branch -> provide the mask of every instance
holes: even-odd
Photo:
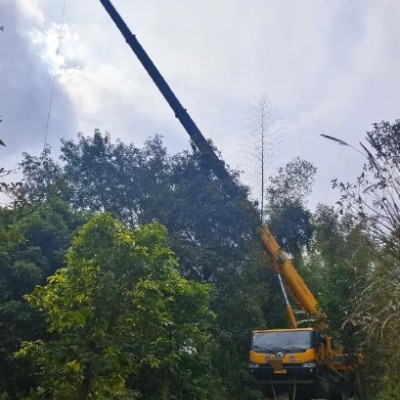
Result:
[[[330,140],[334,141],[339,144],[345,146],[349,147],[361,154],[365,157],[367,156],[362,152],[353,146],[342,140],[334,137],[332,136],[327,135],[323,134],[321,134],[319,135]]]

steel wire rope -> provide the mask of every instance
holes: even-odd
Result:
[[[56,58],[53,73],[52,87],[51,90],[49,106],[46,122],[45,128],[45,132],[43,146],[43,151],[47,144],[47,139],[49,126],[51,115],[53,103],[55,87],[56,79],[59,67],[59,59],[63,33],[64,29],[65,20],[66,0],[63,0],[63,7],[62,12],[61,25],[60,30],[58,38],[58,44],[56,52]]]

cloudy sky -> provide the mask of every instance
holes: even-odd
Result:
[[[318,169],[311,207],[320,202],[333,204],[338,195],[331,187],[330,179],[352,180],[360,170],[363,159],[359,154],[321,138],[320,133],[336,136],[356,146],[375,121],[399,119],[400,91],[400,2],[396,0],[308,0],[300,1],[278,0],[129,0],[114,0],[113,3],[141,43],[205,136],[212,139],[232,167],[247,171],[242,178],[248,185],[254,182],[243,150],[250,141],[249,110],[264,92],[279,109],[280,121],[279,147],[270,164],[281,166],[296,156],[312,161]],[[141,145],[150,135],[161,134],[171,154],[188,147],[187,135],[111,21],[98,0],[0,0],[0,54],[0,111],[3,121],[0,125],[0,136],[8,146],[0,151],[2,163],[12,168],[20,161],[22,152],[39,154],[46,139],[56,152],[61,138],[75,138],[78,131],[90,135],[95,128],[111,132],[113,138]],[[58,68],[50,117],[46,134],[54,71]]]

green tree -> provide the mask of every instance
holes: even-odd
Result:
[[[400,119],[393,123],[384,122],[373,124],[373,130],[367,133],[365,142],[361,146],[366,159],[363,169],[354,183],[346,183],[334,181],[334,186],[341,190],[341,211],[348,214],[361,226],[363,235],[369,239],[370,251],[365,253],[373,255],[366,262],[366,282],[356,294],[359,299],[357,307],[350,316],[349,320],[360,331],[365,332],[367,336],[364,345],[366,357],[366,368],[369,374],[367,382],[372,397],[378,399],[396,398],[398,390],[398,379],[392,373],[400,367],[400,353],[397,345],[399,328],[400,304],[398,272],[399,261],[400,215],[399,210],[400,192],[399,179],[400,163],[398,154],[400,150]],[[341,144],[349,146],[346,142],[334,138],[330,138]],[[390,360],[381,364],[380,360]]]
[[[278,242],[286,252],[292,256],[297,264],[300,263],[302,252],[310,246],[313,232],[311,221],[311,214],[306,207],[306,201],[308,196],[311,192],[316,170],[315,166],[309,162],[296,157],[284,167],[279,169],[277,175],[270,178],[270,183],[267,189],[267,203],[266,210],[267,224]]]
[[[7,176],[10,172],[4,168],[6,167],[0,166],[0,178],[2,179]],[[8,189],[8,185],[6,182],[2,181],[0,181],[0,192],[6,192]],[[4,142],[0,138],[0,146],[6,146]],[[0,121],[1,123],[1,118]]]
[[[400,245],[400,220],[399,216],[400,188],[400,160],[398,155],[400,150],[400,120],[396,120],[393,124],[386,122],[377,123],[373,125],[374,129],[366,134],[366,144],[361,143],[366,159],[363,169],[355,183],[346,183],[334,181],[334,186],[339,188],[341,192],[341,204],[353,217],[367,218],[369,233],[378,245],[382,245],[396,257],[398,257]]]
[[[80,224],[80,216],[73,216],[65,203],[55,200],[50,203],[46,203],[16,208],[6,208],[0,209],[0,324],[2,328],[0,336],[0,390],[6,392],[13,398],[19,398],[29,387],[34,379],[29,370],[30,366],[14,358],[13,352],[18,349],[23,339],[36,339],[44,334],[44,327],[41,319],[38,314],[29,308],[22,296],[32,291],[36,285],[44,283],[47,276],[51,275],[56,269],[63,264],[63,254],[68,247],[73,230]]]
[[[132,144],[126,145],[120,142],[113,144],[109,134],[102,135],[97,129],[92,137],[86,137],[80,133],[77,143],[70,141],[63,141],[61,159],[65,163],[64,175],[72,192],[71,201],[75,209],[89,209],[93,211],[108,211],[112,213],[133,226],[146,223],[155,219],[162,220],[152,213],[160,209],[160,198],[168,195],[169,184],[168,179],[170,158],[167,154],[160,137],[156,137],[145,142],[144,146],[140,148]]]
[[[162,398],[167,399],[172,393],[171,381],[185,373],[179,370],[190,360],[199,359],[207,340],[207,331],[213,315],[208,309],[209,291],[205,285],[185,280],[176,270],[176,261],[172,253],[165,245],[165,228],[154,223],[131,231],[107,214],[101,214],[91,218],[80,230],[67,254],[65,266],[48,279],[47,285],[38,287],[27,298],[31,306],[42,314],[52,335],[50,339],[25,343],[18,355],[33,357],[40,366],[40,380],[35,396],[49,396],[54,399],[123,398],[137,398],[143,390],[140,383],[129,385],[129,381],[146,369],[155,377],[151,389],[162,387]],[[191,359],[190,352],[198,351]]]
[[[369,265],[373,255],[370,242],[363,232],[362,225],[357,224],[349,215],[343,216],[332,207],[319,204],[313,216],[313,226],[314,234],[312,244],[303,264],[303,271],[313,289],[314,293],[318,293],[318,299],[322,308],[327,315],[331,334],[345,341],[343,326],[358,305],[358,298],[357,294],[365,288]]]
[[[51,157],[51,148],[47,145],[39,156],[33,156],[27,153],[23,153],[23,159],[20,164],[19,164],[22,170],[23,176],[22,182],[14,186],[13,195],[17,202],[28,202],[26,203],[42,202],[52,197],[62,197],[63,193],[62,189],[64,186],[63,184],[62,169]]]

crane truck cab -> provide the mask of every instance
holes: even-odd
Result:
[[[310,381],[314,381],[319,365],[321,342],[321,338],[318,332],[311,328],[298,328],[294,329],[285,329],[259,330],[253,331],[251,344],[249,369],[252,376],[260,380],[271,381],[289,381],[309,383]]]

